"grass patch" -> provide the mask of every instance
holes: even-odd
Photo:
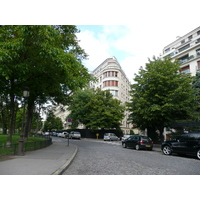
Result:
[[[29,137],[28,140],[24,141],[26,142],[30,142],[43,141],[44,139],[43,138],[35,137]],[[7,141],[7,135],[0,135],[0,146],[3,145],[5,145]],[[20,136],[18,135],[13,135],[12,138],[12,142],[10,143],[18,143],[20,138]]]
[[[0,135],[0,155],[14,154],[17,153],[18,149],[18,147],[20,136],[18,135],[13,135],[12,138],[11,147],[6,147],[7,135]],[[25,151],[37,149],[42,148],[49,145],[49,140],[43,139],[45,138],[33,137],[29,137],[27,141],[26,139],[24,142],[24,149]]]

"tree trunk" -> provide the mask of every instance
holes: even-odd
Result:
[[[39,105],[37,116],[37,120],[36,129],[36,135],[38,133],[39,129],[39,122],[40,116],[41,106]]]
[[[158,128],[158,129],[160,133],[160,142],[162,143],[164,140],[164,134],[163,136],[164,129],[164,125],[160,125]]]
[[[7,120],[7,116],[6,111],[7,111],[5,105],[4,107],[3,103],[5,100],[5,98],[0,97],[1,103],[0,102],[1,117],[0,116],[1,122],[3,133],[1,134],[6,135],[7,133],[7,122],[6,124]]]
[[[10,147],[12,141],[12,137],[14,130],[14,114],[15,108],[14,99],[14,95],[12,92],[10,95],[10,106],[9,121],[9,125],[8,130],[9,128],[8,133],[6,145],[8,147]]]
[[[147,133],[148,137],[150,137],[153,141],[155,143],[159,142],[158,141],[158,134],[156,132],[156,127],[147,127]]]
[[[7,127],[5,123],[5,117],[4,110],[2,107],[1,112],[1,122],[3,133],[2,132],[3,135],[7,134]]]
[[[29,135],[30,136],[32,124],[33,113],[34,107],[34,101],[28,101],[28,105],[26,114],[26,118],[25,131],[25,137],[27,140]]]

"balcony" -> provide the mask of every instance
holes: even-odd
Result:
[[[200,57],[200,52],[197,52],[197,53],[188,57],[181,60],[180,59],[180,64],[182,64],[190,61],[196,58]]]
[[[196,70],[199,71],[200,71],[200,65],[198,65],[197,67],[196,65]]]
[[[198,34],[197,38],[196,36],[194,40],[194,37],[193,40],[191,40],[185,43],[178,46],[175,46],[170,49],[172,50],[163,53],[162,57],[169,56],[173,58],[179,56],[179,54],[183,53],[193,48],[197,48],[195,47],[199,46],[200,42],[200,38]]]

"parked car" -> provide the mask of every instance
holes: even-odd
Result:
[[[120,139],[113,133],[105,133],[104,136],[104,141],[114,141],[114,140],[118,141]]]
[[[123,135],[121,139],[123,141],[131,136],[132,135]]]
[[[58,132],[57,135],[57,137],[61,137],[62,132]]]
[[[175,138],[177,139],[171,140],[167,140],[162,143],[161,148],[164,155],[170,155],[173,153],[177,153],[181,155],[187,154],[194,155],[199,159],[200,159],[200,133],[187,133],[185,134],[180,135],[182,136]]]
[[[51,132],[51,136],[57,136],[57,133],[55,132]]]
[[[44,134],[41,130],[37,132],[37,135],[44,135]]]
[[[153,148],[153,142],[151,138],[146,136],[138,135],[133,135],[123,141],[122,142],[122,146],[125,148],[129,147],[134,148],[137,150],[144,149],[152,150]]]
[[[67,132],[63,132],[59,134],[59,137],[66,138],[68,137],[69,133]]]
[[[50,132],[45,132],[44,135],[50,135]]]
[[[69,135],[69,138],[72,139],[81,139],[81,136],[80,132],[75,131],[71,131]]]

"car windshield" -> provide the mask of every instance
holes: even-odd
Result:
[[[148,137],[143,137],[145,136],[141,137],[142,140],[147,141],[152,141],[152,139]]]

